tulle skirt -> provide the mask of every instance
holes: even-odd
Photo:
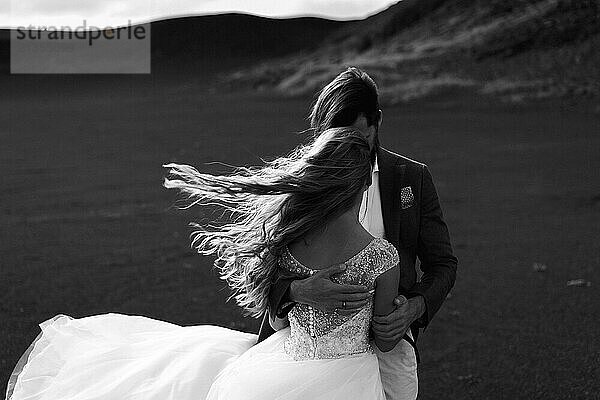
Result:
[[[211,325],[181,326],[145,317],[110,313],[75,319],[61,314],[40,324],[42,331],[21,358],[9,380],[6,400],[215,400],[324,399],[384,399],[377,359],[373,353],[338,359],[294,361],[284,353],[283,344],[289,333],[289,328],[279,331],[256,346],[256,335]]]

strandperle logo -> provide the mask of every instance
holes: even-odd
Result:
[[[85,20],[78,26],[20,26],[11,31],[11,73],[16,74],[105,73],[126,73],[143,74],[151,72],[150,24],[133,25],[129,20],[127,25],[116,27],[109,26],[101,27],[91,25]]]
[[[88,42],[88,45],[92,46],[94,42],[101,39],[112,40],[142,40],[146,39],[148,33],[145,26],[142,25],[132,26],[130,20],[127,27],[118,27],[116,28],[110,27],[101,28],[93,26],[87,27],[87,21],[84,20],[83,25],[79,26],[74,29],[68,26],[63,26],[59,27],[53,26],[42,26],[36,27],[32,25],[28,27],[17,27],[16,40],[41,40],[46,37],[49,40],[84,40]]]

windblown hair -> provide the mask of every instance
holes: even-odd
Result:
[[[369,126],[376,124],[380,116],[379,109],[379,95],[377,86],[371,77],[365,72],[355,67],[350,67],[337,76],[321,90],[313,106],[309,117],[313,134],[317,136],[329,128],[352,126],[361,113],[365,115]]]
[[[232,296],[248,315],[260,317],[267,308],[269,290],[276,275],[279,258],[287,244],[321,228],[330,220],[351,209],[358,196],[370,182],[372,160],[368,143],[361,133],[351,128],[328,129],[310,144],[299,146],[286,157],[281,157],[261,167],[239,167],[230,175],[213,175],[199,172],[191,166],[171,163],[163,166],[170,169],[171,179],[165,178],[164,184],[165,188],[176,188],[186,195],[184,209],[197,205],[204,206],[218,206],[231,215],[229,221],[215,225],[204,226],[193,222],[189,224],[197,229],[191,234],[192,246],[202,255],[216,254],[215,265],[232,290]]]

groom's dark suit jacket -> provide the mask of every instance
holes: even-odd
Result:
[[[415,341],[420,328],[426,328],[454,285],[458,260],[453,254],[447,226],[444,220],[437,193],[430,173],[426,165],[407,158],[380,147],[378,153],[379,183],[386,239],[396,247],[400,256],[401,272],[399,292],[408,298],[419,295],[423,296],[426,306],[426,314],[410,326]],[[279,318],[285,316],[291,307],[280,308],[286,302],[287,292],[291,282],[300,277],[281,273],[275,281],[270,292],[268,313],[278,313]],[[269,318],[267,313],[262,321],[258,342],[262,341],[274,332],[269,323]],[[409,188],[415,198],[402,206],[401,195],[402,188]],[[417,281],[416,261],[419,257],[420,267],[423,273],[421,280]],[[404,189],[405,195],[409,189]]]

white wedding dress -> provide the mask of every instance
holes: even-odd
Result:
[[[185,327],[145,317],[119,314],[104,314],[75,319],[61,314],[40,324],[42,332],[21,358],[9,380],[6,400],[265,400],[354,399],[385,400],[376,356],[370,346],[368,335],[373,306],[371,302],[353,316],[343,316],[335,312],[322,312],[309,306],[298,304],[289,313],[290,326],[256,345],[256,335],[210,325],[190,326]],[[363,284],[372,289],[377,276],[397,264],[398,256],[393,246],[383,239],[373,239],[366,247],[346,262],[347,269],[335,279],[340,283]],[[280,260],[280,267],[310,276],[314,271],[302,265],[287,250]]]

